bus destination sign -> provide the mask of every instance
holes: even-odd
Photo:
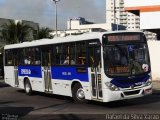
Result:
[[[141,41],[141,35],[139,34],[128,35],[120,34],[115,35],[111,34],[113,35],[107,35],[107,38],[108,42],[116,42],[129,41]]]

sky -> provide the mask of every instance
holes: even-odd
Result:
[[[21,20],[27,20],[36,22],[40,24],[40,26],[47,27],[54,29],[55,27],[55,3],[51,0],[0,0],[0,18],[12,19]],[[57,3],[58,10],[58,29],[67,29],[67,21],[69,18],[73,18],[82,17],[86,18],[86,20],[97,23],[104,23],[105,21],[105,1],[107,0],[59,0],[61,1]]]

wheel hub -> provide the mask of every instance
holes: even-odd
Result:
[[[29,93],[30,92],[30,88],[29,84],[26,84],[26,88],[25,86],[26,90],[26,92]]]
[[[84,99],[85,97],[85,96],[84,92],[82,88],[78,89],[77,93],[77,97],[80,99]]]

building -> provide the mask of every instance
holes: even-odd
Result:
[[[126,12],[127,16],[125,17],[127,17],[127,21],[126,26],[128,30],[139,30],[140,28],[140,17],[132,13]]]
[[[157,39],[160,40],[160,21],[159,23],[160,17],[160,0],[124,0],[125,4],[125,10],[132,13],[136,14],[136,15],[140,16],[140,29],[145,30],[156,33],[157,35]]]
[[[67,29],[69,30],[73,29],[71,30],[76,29],[92,29],[92,32],[97,32],[96,29],[99,31],[99,30],[102,31],[112,31],[119,30],[123,30],[126,28],[123,26],[118,24],[110,23],[112,24],[108,23],[104,23],[94,24],[96,23],[86,21],[85,18],[79,17],[77,18],[71,19],[67,21]]]
[[[24,20],[20,20],[21,22],[31,27],[32,29],[29,34],[30,34],[28,38],[25,39],[30,40],[35,40],[33,39],[37,38],[37,34],[39,29],[39,23],[38,23],[31,21]]]
[[[106,23],[112,24],[110,23],[119,24],[126,26],[126,29],[131,30],[139,30],[140,28],[140,20],[139,16],[136,15],[132,13],[126,12],[124,9],[124,0],[106,0]]]
[[[90,22],[81,17],[77,17],[79,18],[69,19],[67,22],[67,30],[64,30],[60,31],[62,30],[57,31],[57,35],[60,37],[62,37],[70,35],[76,35],[89,32],[96,32],[111,31],[121,30],[125,30],[126,28],[125,26],[112,23],[111,24],[109,23],[104,23],[96,24],[92,22]],[[50,35],[54,37],[56,34],[55,30],[54,32],[49,33],[52,34]]]

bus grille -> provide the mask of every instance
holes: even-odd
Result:
[[[115,85],[120,88],[123,88],[128,89],[132,86],[134,86],[134,88],[137,87],[135,88],[142,87],[142,85],[151,77],[148,75],[142,75],[144,76],[140,76],[132,78],[113,78],[115,79],[111,80],[111,83]]]
[[[133,91],[129,91],[123,93],[127,96],[130,95],[132,95],[139,94],[140,90],[137,90]]]
[[[140,81],[139,79],[125,79],[127,80],[123,80],[117,81],[121,84],[127,84],[136,83]]]

